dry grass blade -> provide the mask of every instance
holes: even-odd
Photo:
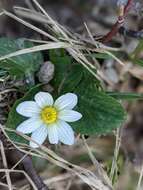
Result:
[[[7,188],[8,190],[9,186],[7,184],[0,182],[0,186],[3,187]],[[13,190],[18,189],[15,187],[13,187]]]
[[[2,15],[10,16],[9,17],[15,20],[28,27],[29,28],[30,28],[35,31],[45,36],[54,41],[56,41],[56,38],[55,38],[46,32],[29,23],[23,20],[11,13],[5,10],[1,13],[0,17]]]
[[[82,53],[78,51],[78,52],[75,50],[71,48],[69,48],[68,51],[71,56],[79,63],[85,67],[85,69],[86,69],[95,77],[100,80],[100,78],[93,70],[92,64],[85,58],[84,54],[82,54]],[[94,68],[95,70],[95,67]]]
[[[68,35],[62,30],[59,24],[57,24],[57,22],[51,18],[43,8],[37,1],[38,0],[32,0],[39,9],[47,18],[52,25],[53,26],[55,26],[52,28],[55,28],[55,33],[58,33],[56,32],[57,30],[59,34],[60,34],[67,39],[69,39]]]
[[[39,51],[47,50],[51,49],[66,48],[70,46],[69,44],[62,42],[52,42],[48,44],[38,45],[31,48],[27,48],[20,50],[17,51],[13,53],[8,54],[4,56],[2,56],[0,57],[0,61],[5,60],[3,59],[8,59],[12,57],[25,54]]]
[[[50,24],[50,23],[45,16],[40,13],[37,13],[36,11],[29,9],[21,7],[14,6],[14,11],[18,16],[22,17],[27,18],[34,21],[45,24]]]
[[[140,174],[137,186],[136,190],[141,190],[142,189],[141,184],[143,177],[143,166],[142,164]]]
[[[121,143],[121,136],[120,129],[117,129],[116,136],[116,142],[114,151],[114,155],[111,168],[110,174],[110,178],[113,183],[113,180],[117,172],[118,168],[117,162],[119,153],[119,151]]]
[[[18,16],[15,15],[9,12],[4,10],[0,15],[6,15],[24,25],[47,38],[47,41],[38,40],[33,40],[33,42],[40,43],[43,45],[37,45],[31,48],[28,48],[17,51],[4,56],[0,56],[0,61],[5,59],[9,59],[12,57],[29,53],[46,50],[64,48],[77,62],[85,67],[85,69],[89,71],[93,76],[101,81],[102,76],[100,70],[97,70],[96,66],[90,62],[88,58],[86,57],[85,52],[100,53],[104,53],[109,55],[119,63],[123,66],[125,64],[113,54],[109,51],[119,51],[119,49],[106,46],[103,44],[94,40],[93,36],[87,26],[86,27],[88,33],[90,38],[88,39],[84,39],[80,36],[73,34],[54,20],[49,15],[37,1],[38,0],[32,0],[34,4],[35,4],[39,11],[37,12],[32,7],[32,10],[21,7],[14,7],[14,11]],[[78,176],[84,183],[88,184],[91,189],[96,190],[112,190],[112,186],[110,181],[102,168],[98,162],[93,155],[90,149],[85,141],[84,142],[87,149],[90,157],[94,164],[97,171],[98,175],[97,175],[90,171],[69,162],[59,156],[53,151],[42,145],[39,149],[31,149],[28,145],[22,144],[15,143],[10,140],[7,135],[5,131],[6,130],[16,133],[29,141],[32,139],[25,135],[16,132],[15,130],[3,128],[3,126],[0,127],[9,140],[13,144],[15,148],[23,152],[28,155],[36,156],[47,160],[54,164],[67,170],[70,173],[67,175]],[[18,17],[19,16],[42,23],[46,28],[47,26],[49,33]],[[23,171],[16,171],[23,173],[31,184],[34,190],[36,188],[29,176]],[[113,161],[111,177],[113,176],[115,169],[116,161],[115,159],[115,163]],[[6,169],[5,172],[17,172],[14,170],[15,166],[19,164],[21,160],[10,170]],[[119,144],[118,142],[115,153],[115,158],[117,159],[119,148]],[[61,180],[64,178],[56,177],[46,182],[50,184],[52,180]],[[20,189],[29,189],[29,186],[26,186]],[[0,170],[1,173],[4,170]]]
[[[5,169],[4,169],[6,174],[6,178],[9,190],[13,190],[13,189],[10,176],[9,171],[7,169],[8,167],[5,153],[4,148],[2,141],[0,141],[0,145],[1,153],[3,164]]]
[[[71,178],[71,177],[75,177],[75,175],[70,174],[72,173],[68,173],[66,174],[62,174],[54,177],[48,178],[50,179],[45,179],[44,182],[47,186],[52,185],[50,184],[56,183],[62,181],[64,181]],[[25,189],[30,190],[29,185],[25,185],[21,188],[20,189],[20,190],[24,190]]]
[[[27,174],[27,173],[22,170],[18,170],[6,169],[0,169],[0,172],[4,173],[2,172],[15,173],[20,173],[24,174],[27,179],[31,185],[33,189],[34,190],[38,190],[34,183],[33,182]]]
[[[97,190],[111,190],[111,188],[104,184],[102,180],[103,179],[98,178],[95,174],[88,170],[71,163],[67,161],[59,156],[54,152],[46,147],[42,145],[39,145],[40,148],[38,149],[33,149],[29,147],[29,150],[31,151],[26,151],[24,147],[22,148],[20,148],[9,139],[14,146],[19,150],[27,154],[32,155],[39,157],[40,157],[49,161],[54,164],[67,170],[75,175],[76,175],[81,179],[87,184],[92,188],[90,189]],[[27,140],[29,141],[31,140],[34,142],[31,138],[27,136],[20,133],[18,133],[14,130],[7,128],[3,128],[5,127],[1,126],[1,129],[5,135],[9,138],[6,133],[5,130],[9,131],[14,132],[21,136]],[[37,144],[36,141],[35,143]]]
[[[82,136],[83,142],[88,152],[90,158],[92,162],[95,167],[97,175],[107,184],[108,184],[108,186],[112,188],[112,183],[108,176],[107,175],[107,174],[96,159],[87,143],[85,138],[83,137],[85,136]]]
[[[26,154],[14,165],[11,169],[13,170],[26,158],[27,154]],[[7,176],[5,175],[1,178],[5,178]]]
[[[67,29],[60,25],[48,15],[48,14],[41,6],[36,0],[33,0],[33,1],[37,7],[41,12],[41,13],[34,11],[36,10],[31,10],[20,7],[14,7],[14,10],[19,14],[25,16],[26,14],[29,18],[34,19],[38,17],[39,20],[36,21],[40,22],[39,21],[44,24],[46,23],[48,26],[48,28],[52,31],[52,35],[40,29],[9,12],[5,11],[2,13],[14,19],[28,27],[37,32],[47,37],[55,42],[57,42],[57,44],[55,44],[55,48],[65,48],[74,59],[85,67],[92,75],[100,80],[100,75],[93,71],[96,70],[95,66],[91,64],[82,52],[81,50],[85,50],[86,51],[88,50],[94,52],[105,53],[109,55],[119,63],[123,65],[122,61],[121,61],[115,56],[111,53],[109,52],[110,50],[115,51],[119,50],[119,49],[108,47],[100,43],[95,41],[93,38],[90,40],[85,40],[81,41],[82,38],[77,39],[76,35],[71,34]],[[2,57],[0,59],[1,60],[12,57],[12,56],[21,55],[27,53],[44,50],[52,49],[54,48],[52,42],[51,43],[51,48],[49,43],[48,42],[46,47],[46,45],[36,46],[32,48],[26,49],[21,50]],[[91,37],[90,31],[88,30],[88,31]],[[66,43],[62,42],[65,41]],[[56,38],[55,36],[56,33]]]
[[[0,144],[2,159],[4,167],[4,169],[0,169],[0,172],[5,172],[5,174],[4,178],[6,175],[7,185],[3,184],[0,184],[0,185],[5,186],[7,186],[9,190],[12,190],[17,189],[12,185],[10,177],[10,173],[23,173],[33,188],[33,190],[38,190],[37,188],[31,179],[27,174],[27,173],[21,170],[14,170],[14,168],[22,161],[20,160],[13,168],[9,169],[8,169],[6,157],[3,144],[0,140]]]
[[[118,63],[123,66],[124,66],[124,63],[118,58],[110,52],[106,50],[104,50],[104,54],[105,53],[111,56],[113,59],[117,61],[117,63]]]
[[[3,95],[10,92],[14,92],[17,91],[17,90],[13,88],[14,89],[10,88],[12,89],[7,89],[0,92],[0,95]]]

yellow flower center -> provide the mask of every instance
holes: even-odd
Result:
[[[41,112],[41,119],[45,122],[43,123],[50,124],[54,122],[57,120],[57,110],[53,107],[48,106],[44,108],[43,109]]]

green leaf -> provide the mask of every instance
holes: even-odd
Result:
[[[140,94],[128,92],[106,92],[107,94],[117,99],[124,100],[134,100],[143,99],[143,94]]]
[[[87,54],[87,57],[94,57],[98,59],[105,59],[103,60],[108,59],[113,59],[113,56],[111,55],[117,56],[115,57],[121,58],[124,54],[123,55],[124,52],[119,51],[121,52],[110,51],[110,52],[112,55],[105,53],[95,53]]]
[[[130,56],[131,58],[131,59],[135,60],[139,58],[141,51],[142,53],[143,47],[143,40],[140,40],[137,46]]]
[[[83,73],[83,68],[81,65],[74,63],[73,64],[73,59],[69,56],[65,54],[65,52],[58,51],[52,50],[50,53],[50,59],[55,66],[55,76],[53,80],[52,81],[52,85],[53,85],[55,90],[56,90],[55,94],[59,95],[63,93],[70,92],[72,92],[79,83],[82,77]]]
[[[91,134],[100,135],[110,133],[114,130],[120,127],[125,119],[126,115],[125,111],[121,104],[115,99],[97,88],[96,79],[86,72],[85,71],[82,80],[78,86],[74,91],[78,96],[79,97],[79,101],[77,109],[83,116],[83,118],[77,122],[73,123],[74,128],[76,132],[78,132],[82,134],[93,135]]]
[[[104,53],[93,53],[89,55],[88,53],[88,56],[97,58],[98,59],[112,59],[112,56],[108,55],[110,54]]]
[[[70,70],[69,68],[63,70],[67,72],[61,72],[60,74],[59,64],[57,65],[56,63],[56,69],[59,74],[55,76],[55,79],[54,79],[52,84],[56,87],[55,88],[58,92],[58,94],[69,92],[75,91],[74,90],[78,85],[82,78],[83,73],[81,69],[81,66],[79,65],[74,65],[70,66]]]
[[[0,61],[0,68],[3,69],[4,69],[9,72],[9,74],[18,78],[31,75],[36,71],[37,71],[39,67],[43,60],[42,56],[40,52],[35,52],[37,53],[31,53],[25,54],[10,58]],[[23,39],[17,39],[17,40],[5,38],[0,38],[0,56],[3,56],[16,51],[26,48],[32,47],[35,45],[31,42],[26,41]]]
[[[133,62],[134,63],[138,65],[143,66],[143,60],[141,59],[134,59]]]
[[[9,111],[8,119],[6,125],[9,128],[15,130],[19,124],[23,122],[23,121],[27,119],[27,118],[22,116],[16,112],[16,108],[18,105],[19,104],[24,101],[31,100],[32,100],[35,94],[40,91],[41,87],[41,85],[38,85],[34,87],[29,90],[22,98],[17,100],[11,109],[10,113]],[[8,135],[12,141],[22,143],[28,143],[24,138],[18,135],[14,132],[7,132]]]
[[[87,71],[85,70],[83,66],[72,62],[72,60],[65,61],[70,58],[66,56],[61,57],[58,55],[54,54],[54,59],[52,59],[55,65],[55,75],[54,79],[52,83],[56,90],[55,94],[60,95],[69,92],[73,92],[78,95],[79,100],[78,104],[77,109],[83,116],[83,118],[77,122],[73,123],[70,123],[73,127],[76,132],[83,134],[87,134],[89,135],[93,134],[99,135],[108,133],[117,128],[120,127],[124,120],[125,120],[126,114],[123,108],[119,102],[115,99],[101,91],[102,88],[100,82]]]
[[[126,115],[126,114],[123,108],[120,103],[110,96],[109,96],[103,92],[99,92],[95,91],[93,94],[93,91],[90,91],[85,94],[81,95],[82,94],[78,94],[79,98],[79,101],[77,109],[83,116],[81,120],[72,124],[76,132],[83,134],[92,135],[94,134],[99,135],[110,133],[114,130],[120,127],[125,119]]]

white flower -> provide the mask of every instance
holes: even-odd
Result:
[[[49,142],[52,144],[58,144],[59,141],[67,145],[71,145],[74,144],[74,133],[72,127],[66,122],[74,122],[80,119],[81,119],[82,115],[79,112],[72,110],[76,105],[78,100],[76,95],[72,93],[67,93],[61,96],[54,102],[53,98],[50,93],[44,92],[40,92],[35,95],[34,100],[36,101],[25,101],[19,104],[16,109],[17,112],[22,115],[29,118],[18,126],[16,130],[25,134],[27,134],[32,133],[31,138],[36,142],[41,145],[45,140],[48,135]],[[30,146],[34,148],[38,148],[38,145],[32,141],[30,141]]]

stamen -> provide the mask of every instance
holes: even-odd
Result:
[[[56,121],[57,119],[57,111],[54,107],[50,107],[48,106],[44,108],[43,109],[41,113],[41,118],[45,124],[50,124]]]

